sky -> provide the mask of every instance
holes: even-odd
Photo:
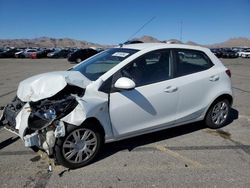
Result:
[[[153,18],[151,22],[145,25],[143,29],[137,33],[134,37],[140,37],[144,35],[150,35],[160,40],[173,39],[182,39],[183,42],[192,41],[202,44],[211,44],[224,41],[230,38],[237,37],[245,37],[250,38],[250,0],[0,0],[0,39],[35,38],[44,36],[58,38],[70,38],[102,44],[118,44],[127,40],[146,23]]]

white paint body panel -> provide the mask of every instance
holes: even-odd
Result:
[[[180,77],[175,79],[177,87],[178,87],[180,94],[180,96],[177,109],[177,114],[178,114],[177,118],[176,123],[179,123],[195,119],[201,116],[204,111],[207,107],[208,103],[210,93],[212,90],[214,93],[214,87],[217,83],[212,82],[209,80],[211,76],[216,75],[213,68],[211,68],[208,70]]]
[[[84,109],[79,103],[74,110],[67,115],[61,119],[63,121],[67,123],[72,124],[77,126],[81,125],[86,118],[86,112],[85,114]]]
[[[67,84],[72,85],[78,86],[79,87],[84,88],[91,82],[79,72],[75,71],[58,71],[56,72],[52,72],[40,74],[29,78],[20,82],[17,92],[17,96],[23,101],[25,102],[32,101],[34,102],[43,99],[51,97],[63,89]]]
[[[175,85],[175,80],[169,80],[161,82],[140,87],[129,91],[115,92],[110,95],[110,115],[112,123],[115,138],[116,137],[123,137],[135,133],[139,131],[143,131],[149,129],[159,128],[161,126],[167,127],[168,124],[173,124],[176,118],[176,113],[177,105],[179,94],[178,90],[172,93],[167,93],[164,91],[168,86]]]
[[[26,103],[16,117],[16,127],[15,127],[18,131],[19,135],[21,138],[22,139],[23,139],[26,128],[27,130],[28,124],[28,119],[30,115],[31,112],[29,103]]]

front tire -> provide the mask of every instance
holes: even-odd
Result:
[[[221,99],[223,100],[218,100],[213,103],[209,109],[208,113],[207,114],[205,120],[205,124],[206,122],[207,127],[214,129],[217,129],[222,127],[225,126],[228,121],[229,117],[229,113],[231,108],[228,100],[226,99]]]
[[[87,165],[91,163],[95,159],[101,148],[101,146],[103,142],[102,136],[98,130],[93,126],[80,127],[69,125],[68,124],[66,135],[63,137],[57,139],[55,147],[55,157],[57,162],[65,167],[73,169],[82,167]]]

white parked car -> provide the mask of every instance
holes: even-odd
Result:
[[[245,58],[250,57],[250,49],[245,49],[247,50],[244,50],[240,52],[238,52],[238,53],[240,57],[244,57]]]
[[[37,49],[26,49],[22,51],[20,51],[15,53],[15,57],[18,58],[28,58],[33,57],[31,56],[37,53]]]
[[[70,168],[77,168],[89,164],[97,155],[103,143],[111,142],[147,133],[198,121],[204,121],[209,128],[219,128],[227,124],[233,98],[230,77],[230,72],[209,49],[195,46],[176,44],[144,43],[126,45],[106,50],[88,59],[66,71],[50,72],[31,77],[20,83],[17,92],[17,97],[10,103],[5,106],[1,121],[6,128],[18,134],[24,142],[26,147],[37,148],[44,150],[51,156],[55,157],[58,163]]]

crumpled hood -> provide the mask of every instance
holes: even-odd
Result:
[[[51,97],[56,94],[64,88],[67,84],[77,86],[82,88],[86,88],[86,87],[91,81],[89,80],[79,72],[77,71],[57,71],[55,72],[44,73],[42,74],[36,75],[24,80],[20,83],[18,87],[17,94],[18,98],[25,102],[32,101],[34,102],[43,99]]]

